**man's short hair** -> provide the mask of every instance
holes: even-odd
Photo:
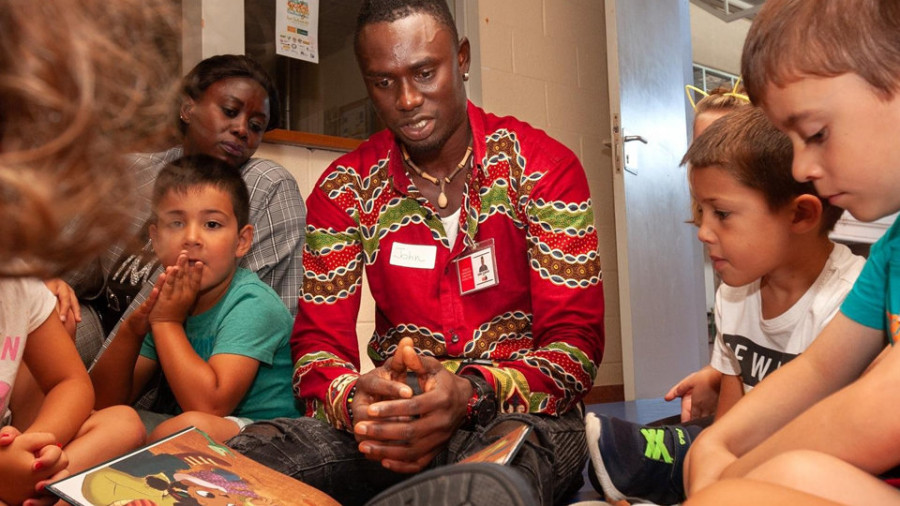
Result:
[[[795,197],[806,194],[818,196],[812,182],[797,182],[792,176],[792,165],[793,151],[790,139],[771,124],[760,108],[751,106],[738,109],[714,121],[692,144],[682,160],[682,164],[688,163],[690,171],[711,167],[718,167],[729,173],[742,185],[758,191],[763,195],[770,209],[775,211],[790,203]],[[823,200],[823,216],[820,232],[825,234],[832,229],[844,211]]]
[[[364,0],[358,14],[356,28],[354,35],[354,48],[359,54],[359,40],[362,29],[368,25],[381,22],[390,23],[417,13],[424,13],[430,15],[442,25],[451,31],[454,44],[458,44],[459,37],[453,17],[445,0]]]
[[[156,208],[164,197],[171,191],[186,195],[190,189],[202,186],[210,186],[218,189],[229,195],[237,222],[239,230],[249,223],[249,192],[240,172],[240,168],[236,168],[219,159],[203,154],[196,154],[182,157],[165,166],[159,173],[155,182],[152,197],[153,219],[156,220]]]
[[[764,94],[765,86],[770,83],[781,86],[804,74],[823,77],[832,77],[851,72],[859,75],[888,100],[900,87],[900,0],[768,0],[756,16],[749,30],[743,49],[741,70],[747,92],[753,102],[758,105],[765,100]]]

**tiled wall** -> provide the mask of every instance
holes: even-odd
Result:
[[[333,160],[342,154],[338,152],[318,149],[313,149],[281,144],[262,143],[255,156],[270,159],[279,163],[291,172],[297,181],[301,194],[305,197],[309,194],[319,177]],[[368,287],[364,286],[362,291],[363,297],[357,323],[357,334],[360,345],[360,354],[363,370],[367,370],[373,366],[365,353],[364,346],[374,330],[375,325],[374,321],[375,309],[374,301],[369,294]]]
[[[622,360],[619,318],[614,219],[612,197],[612,163],[609,149],[604,147],[603,140],[609,138],[605,25],[601,2],[594,0],[491,0],[479,2],[480,47],[481,71],[472,68],[472,79],[481,78],[483,107],[493,113],[513,115],[545,130],[575,152],[585,166],[595,208],[595,215],[600,239],[606,302],[606,353],[596,381],[598,385],[622,384]],[[307,195],[321,173],[341,153],[275,144],[263,144],[256,155],[274,160],[285,166],[297,179],[302,194]],[[374,327],[374,304],[366,289],[357,327],[361,345],[367,341]]]
[[[603,145],[603,140],[610,138],[607,72],[605,19],[602,2],[595,0],[491,0],[479,2],[479,17],[483,107],[493,113],[513,115],[543,129],[574,151],[584,165],[591,191],[599,236],[605,295],[606,352],[596,380],[597,385],[617,385],[623,383],[612,184],[612,162],[610,150]]]

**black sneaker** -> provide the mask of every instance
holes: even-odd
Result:
[[[662,505],[677,504],[684,500],[683,473],[684,459],[692,440],[690,433],[682,425],[644,426],[604,415],[596,416],[590,412],[586,417],[586,436],[590,455],[588,475],[595,489],[604,494],[608,501],[647,501]]]
[[[538,502],[533,496],[532,488],[523,475],[512,468],[503,465],[488,463],[473,463],[442,466],[414,476],[384,491],[368,502],[365,506],[411,506],[415,505],[456,506],[466,505],[477,506],[538,506]]]

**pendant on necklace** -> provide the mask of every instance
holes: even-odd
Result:
[[[451,183],[456,176],[467,164],[470,158],[473,148],[470,143],[462,159],[458,164],[456,168],[449,176],[439,179],[419,168],[411,159],[404,145],[401,144],[401,151],[403,158],[407,165],[413,169],[416,174],[435,185],[440,186],[440,192],[438,197],[437,204],[440,209],[445,209],[448,205],[448,199],[445,192],[445,185]]]

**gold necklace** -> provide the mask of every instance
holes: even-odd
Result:
[[[457,167],[450,175],[440,179],[433,176],[427,172],[419,168],[411,159],[404,145],[400,145],[403,158],[407,165],[414,170],[416,174],[435,185],[440,187],[440,193],[438,199],[438,206],[442,209],[446,208],[448,204],[448,200],[445,191],[445,185],[451,183],[456,176],[467,164],[473,149],[472,145],[470,144],[461,160],[457,165]]]

